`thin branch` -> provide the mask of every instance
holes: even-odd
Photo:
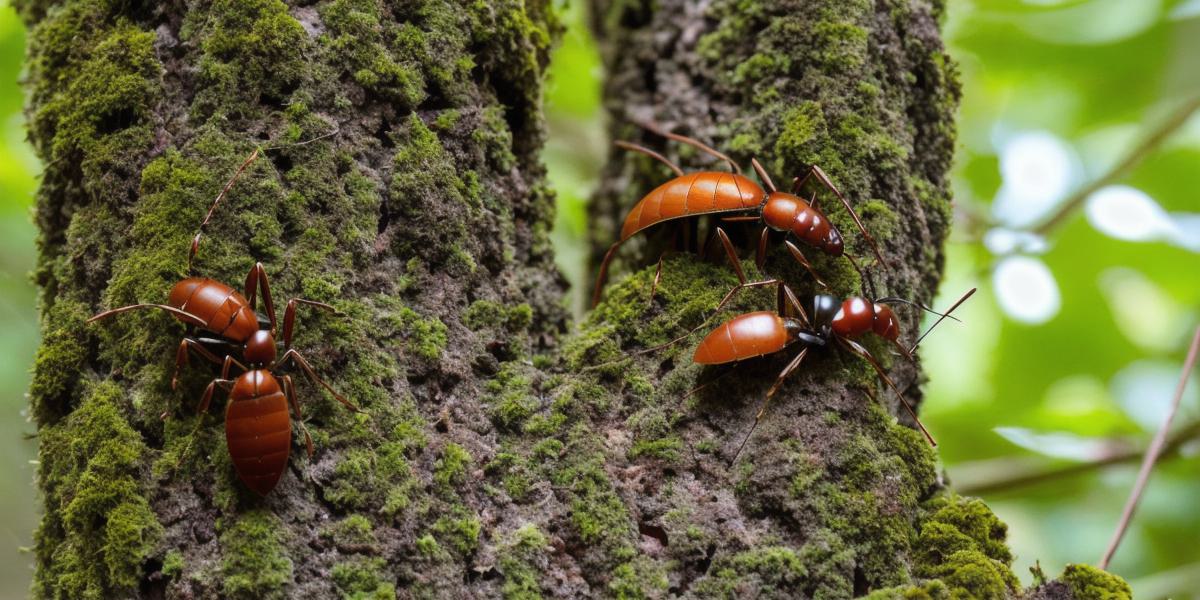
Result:
[[[1059,468],[1028,470],[1004,477],[953,487],[959,494],[975,496],[1009,491],[1050,481],[1054,481],[1100,469],[1106,467],[1133,461],[1143,456],[1144,449],[1123,449],[1093,461],[1078,463]],[[1192,441],[1200,439],[1200,420],[1181,429],[1169,439],[1163,449],[1162,458],[1174,456],[1182,446]]]
[[[1044,236],[1062,224],[1087,198],[1100,189],[1118,180],[1139,163],[1189,119],[1200,107],[1200,95],[1186,102],[1154,129],[1148,132],[1138,145],[1133,148],[1123,159],[1118,162],[1105,174],[1077,190],[1067,198],[1057,212],[1032,229],[1033,233]]]
[[[1133,489],[1124,508],[1120,521],[1109,544],[1098,565],[1099,569],[1107,569],[1109,563],[1128,528],[1149,479],[1151,473],[1166,443],[1170,427],[1180,405],[1190,375],[1195,366],[1200,349],[1200,327],[1197,327],[1190,346],[1180,379],[1175,392],[1172,404],[1161,427],[1155,436],[1146,454]]]

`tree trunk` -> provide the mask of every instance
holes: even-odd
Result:
[[[697,326],[733,281],[728,267],[683,255],[669,259],[655,302],[647,304],[652,266],[616,283],[579,333],[560,345],[567,323],[547,235],[554,208],[537,155],[543,139],[541,76],[558,26],[545,0],[449,2],[414,0],[127,2],[22,0],[18,5],[32,30],[29,57],[31,139],[47,166],[37,200],[43,335],[30,396],[39,436],[45,515],[36,535],[35,595],[40,597],[317,598],[747,595],[846,598],[863,593],[1002,596],[1017,593],[1002,525],[982,503],[943,495],[932,452],[916,431],[894,420],[896,399],[878,390],[869,369],[836,351],[819,353],[782,391],[737,465],[728,464],[783,356],[757,361],[695,396],[686,392],[713,375],[688,361],[690,344],[632,358],[628,354]],[[597,3],[596,14],[612,73],[607,94],[621,137],[639,139],[630,117],[656,120],[727,149],[740,161],[757,154],[777,178],[819,162],[849,196],[896,266],[873,269],[879,291],[928,303],[938,279],[950,212],[946,177],[953,141],[954,75],[937,36],[937,7],[918,0],[699,3]],[[195,273],[238,286],[256,260],[265,263],[278,304],[293,296],[331,303],[341,315],[302,310],[295,344],[329,382],[367,412],[355,415],[304,379],[299,396],[317,452],[308,459],[297,435],[288,469],[274,492],[260,499],[237,480],[224,442],[221,393],[210,416],[195,416],[199,397],[217,370],[196,360],[172,391],[173,356],[185,327],[161,311],[135,311],[86,325],[99,310],[140,302],[163,303],[172,284],[188,275],[187,248],[214,198],[254,148],[262,149],[213,216],[200,244]],[[619,156],[595,205],[597,240],[609,241],[618,214],[668,174],[661,167]],[[857,276],[841,261],[813,258],[837,294],[858,290]],[[748,293],[737,309],[768,308],[768,293]],[[768,270],[804,282],[776,252]],[[887,360],[899,382],[920,376],[901,361]],[[826,212],[847,232],[847,213],[825,199]]]

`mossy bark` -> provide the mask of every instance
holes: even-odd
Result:
[[[781,357],[747,366],[704,393],[685,394],[710,373],[689,364],[685,348],[631,358],[630,351],[661,342],[700,322],[733,280],[728,268],[684,255],[669,259],[656,301],[646,304],[653,269],[645,266],[616,285],[578,333],[564,340],[563,281],[553,267],[548,237],[553,201],[537,156],[542,141],[541,78],[557,25],[547,1],[216,0],[206,1],[23,0],[17,4],[30,26],[29,74],[31,138],[47,166],[37,200],[43,337],[30,396],[40,440],[39,482],[47,511],[36,536],[35,596],[53,598],[165,597],[302,598],[667,596],[998,597],[1016,593],[1003,526],[981,502],[943,495],[931,449],[904,423],[863,366],[832,351],[815,358],[784,390],[740,462],[727,463]],[[938,6],[920,2],[680,2],[595,4],[612,74],[608,95],[622,137],[637,137],[626,117],[650,118],[726,147],[740,159],[757,154],[780,176],[820,162],[850,196],[899,267],[877,271],[880,290],[928,302],[938,279],[949,210],[947,183],[956,87],[937,35]],[[368,412],[355,415],[304,383],[300,395],[317,454],[307,459],[297,437],[289,469],[272,495],[258,499],[235,479],[219,416],[195,417],[198,396],[216,372],[196,363],[172,391],[169,381],[181,325],[162,312],[133,312],[90,326],[84,320],[105,307],[162,300],[185,271],[190,237],[222,185],[256,146],[264,149],[220,207],[200,247],[197,272],[233,284],[262,260],[277,301],[298,296],[334,304],[342,315],[302,313],[296,342],[327,379]],[[667,173],[659,167],[620,157],[595,208],[598,237],[608,238],[615,215]],[[857,290],[856,276],[839,261],[816,260],[839,294]],[[735,309],[764,308],[770,297],[746,293]],[[770,267],[798,282],[804,278],[775,255]],[[889,360],[897,379],[915,382],[918,372]],[[846,213],[826,202],[830,215],[848,232]]]

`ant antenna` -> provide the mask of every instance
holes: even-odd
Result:
[[[193,269],[193,260],[198,251],[200,241],[204,228],[208,223],[219,205],[242,174],[260,155],[262,148],[256,147],[246,160],[241,164],[232,177],[226,184],[216,198],[199,227],[197,232],[192,242],[188,258],[188,273],[192,275]]]
[[[940,323],[947,318],[955,319],[949,315],[974,294],[978,288],[971,288],[961,297],[936,321],[920,336],[909,350],[909,354],[914,353],[922,340]],[[933,311],[929,310],[935,314],[940,314]]]
[[[266,147],[260,146],[255,148],[252,152],[239,167],[217,196],[199,227],[197,232],[192,241],[188,259],[188,265],[187,269],[189,274],[193,274],[193,262],[199,248],[199,244],[205,227],[212,217],[216,209],[244,172],[263,152],[303,146],[338,135],[341,129],[336,129],[331,132],[298,142]]]
[[[925,311],[943,318],[948,318],[957,322],[962,322],[958,318],[951,316],[947,313],[942,313],[925,306],[919,303],[896,297],[886,297],[874,300],[877,303],[899,303],[912,306],[921,310]]]

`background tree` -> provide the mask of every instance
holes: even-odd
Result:
[[[813,362],[782,394],[741,462],[727,465],[781,356],[739,371],[716,391],[684,397],[702,375],[683,348],[630,360],[627,352],[668,339],[699,322],[733,281],[727,267],[682,256],[670,259],[656,304],[645,303],[653,269],[642,269],[610,290],[607,300],[570,339],[547,235],[553,202],[536,155],[542,142],[541,75],[558,25],[547,3],[340,0],[286,4],[277,0],[148,3],[70,0],[19,3],[31,30],[29,73],[31,138],[47,166],[37,198],[43,331],[30,397],[40,440],[39,482],[47,511],[36,538],[37,596],[312,597],[364,596],[768,594],[827,597],[971,594],[993,597],[1017,594],[1002,526],[982,503],[942,495],[932,452],[916,432],[893,419],[894,408],[862,365],[832,352]],[[819,162],[849,194],[898,267],[877,273],[886,292],[928,302],[938,278],[950,207],[945,179],[953,138],[954,76],[937,37],[938,6],[919,1],[769,3],[744,0],[694,7],[675,2],[596,4],[596,20],[612,72],[607,94],[621,138],[637,137],[628,118],[652,118],[727,148],[740,159],[759,155],[778,178]],[[276,295],[332,302],[345,316],[302,315],[297,344],[317,358],[318,370],[370,414],[354,415],[308,386],[300,394],[318,450],[312,461],[296,455],[276,492],[260,500],[237,483],[224,446],[222,419],[192,416],[196,398],[213,372],[194,367],[173,393],[168,383],[180,327],[167,314],[131,313],[98,327],[83,322],[101,308],[160,300],[185,271],[187,246],[212,198],[255,146],[265,148],[213,219],[196,263],[198,272],[234,284],[257,259],[266,263]],[[594,209],[597,238],[607,242],[616,215],[667,173],[656,165],[620,156]],[[1081,567],[1070,571],[1053,598],[1124,585]],[[839,294],[858,290],[856,276],[841,262],[817,261]],[[746,294],[737,309],[764,308],[765,295]],[[920,375],[893,360],[897,379],[914,382]],[[801,282],[782,260],[770,267]],[[846,232],[845,214],[826,203]]]

